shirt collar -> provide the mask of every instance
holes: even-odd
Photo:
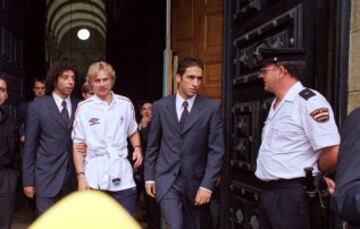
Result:
[[[110,104],[108,104],[97,96],[95,93],[92,97],[94,99],[95,103],[101,104],[105,104],[110,106],[115,103],[116,103],[117,99],[116,101],[116,97],[114,93],[112,92],[114,91],[111,91],[112,97],[112,102],[111,100]]]
[[[304,87],[300,81],[299,81],[296,83],[289,89],[284,98],[285,101],[290,101],[290,102],[294,101],[297,94],[304,89]]]
[[[62,109],[62,102],[65,100],[68,108],[71,104],[70,96],[66,97],[68,98],[63,99],[55,93],[55,90],[52,94],[52,96],[54,99],[57,106],[61,111]]]
[[[178,108],[182,108],[183,104],[183,103],[185,100],[177,91],[176,96],[176,107]],[[197,95],[195,95],[185,101],[189,102],[188,103],[188,111],[190,112],[194,103],[196,96]]]

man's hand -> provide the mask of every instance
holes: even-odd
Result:
[[[138,168],[142,163],[143,161],[143,157],[141,152],[141,148],[137,147],[135,147],[133,153],[134,168]]]
[[[84,158],[86,155],[86,151],[87,147],[85,143],[75,143],[72,145],[74,145],[73,149],[74,149],[76,153],[82,154]]]
[[[149,116],[144,115],[141,120],[141,126],[142,128],[146,128],[148,125],[150,121],[151,117]]]
[[[145,183],[145,188],[146,192],[150,197],[155,198],[156,191],[155,186],[155,182],[150,182],[152,183]]]
[[[35,191],[34,186],[24,186],[23,191],[24,189],[24,194],[29,198],[33,199],[35,194]]]
[[[209,203],[211,196],[212,193],[208,191],[201,188],[199,188],[195,198],[195,206],[199,206],[204,204]]]
[[[89,187],[84,175],[82,174],[78,176],[78,190],[81,191],[89,190]]]
[[[331,196],[334,194],[336,184],[335,183],[332,179],[329,178],[324,176],[325,177],[323,177],[327,185],[329,193]]]

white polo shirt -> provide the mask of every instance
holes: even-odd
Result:
[[[128,98],[112,93],[112,102],[108,104],[100,99],[95,95],[80,103],[79,104],[75,115],[74,126],[72,134],[73,143],[86,143],[87,149],[84,165],[84,171],[87,182],[90,188],[112,191],[118,191],[128,189],[136,186],[133,177],[133,169],[128,159],[127,138],[137,131],[137,125],[133,106],[131,102]]]
[[[255,174],[260,180],[271,180],[296,178],[305,176],[304,167],[314,167],[314,174],[319,173],[317,162],[320,152],[322,148],[339,144],[340,140],[332,109],[330,105],[322,95],[314,90],[308,89],[308,92],[313,95],[306,99],[298,94],[305,89],[301,83],[299,82],[292,86],[275,110],[274,105],[275,101],[272,102],[270,110],[262,132],[262,141],[257,160],[257,168]]]

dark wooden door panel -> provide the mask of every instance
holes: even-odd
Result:
[[[303,48],[306,53],[306,58],[307,65],[305,73],[305,78],[301,81],[307,86],[313,87],[317,76],[314,69],[315,53],[319,51],[316,47],[317,43],[316,38],[316,14],[318,1],[282,0],[229,0],[224,3],[225,26],[224,73],[223,87],[226,123],[226,157],[224,169],[223,210],[224,228],[258,228],[258,202],[261,189],[261,184],[254,175],[256,167],[256,160],[261,141],[261,131],[268,112],[273,95],[265,92],[263,83],[259,76],[261,57],[259,49],[263,47],[274,48]]]
[[[180,59],[190,56],[195,56],[200,58],[204,61],[205,67],[204,81],[201,93],[214,99],[219,100],[221,99],[222,66],[222,56],[223,44],[222,35],[223,21],[222,0],[174,0],[172,3],[172,46],[173,52],[177,54]]]

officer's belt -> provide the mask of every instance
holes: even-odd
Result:
[[[304,177],[299,177],[301,178],[286,179],[282,179],[265,181],[261,181],[262,187],[266,189],[284,188],[291,187],[300,187],[303,185]]]

